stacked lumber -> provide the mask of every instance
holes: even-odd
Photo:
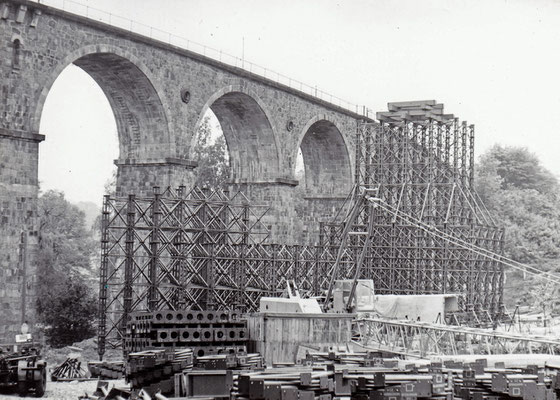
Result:
[[[155,349],[132,353],[128,354],[126,369],[126,378],[133,389],[143,389],[152,396],[155,392],[167,393],[173,393],[175,385],[174,380],[175,374],[181,371],[193,369],[193,354],[191,349]]]
[[[240,312],[232,311],[161,310],[153,312],[143,311],[131,313],[128,319],[124,340],[125,353],[157,348],[192,348],[196,357],[217,354],[233,354],[246,352],[246,347],[248,339],[247,321],[242,319]]]
[[[67,358],[63,363],[53,369],[51,373],[51,381],[77,380],[81,380],[86,378],[86,370],[82,366],[80,361],[76,358]]]
[[[125,373],[125,365],[124,361],[102,361],[98,362],[92,361],[94,362],[88,362],[87,366],[89,371],[92,378],[107,379],[120,379],[124,377]]]

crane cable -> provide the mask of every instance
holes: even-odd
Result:
[[[461,239],[448,234],[430,225],[425,224],[421,222],[417,224],[412,223],[404,217],[397,215],[398,217],[415,226],[435,236],[457,245],[463,248],[471,251],[482,256],[519,270],[541,277],[548,275],[551,282],[560,283],[559,277],[546,271],[543,271],[536,268],[516,261],[465,241]],[[403,214],[408,218],[418,221],[417,219],[400,211],[396,211]],[[388,212],[395,213],[395,212],[386,207],[380,206]],[[431,231],[434,230],[439,233]],[[393,208],[395,207],[387,206]]]
[[[470,243],[444,232],[433,226],[425,223],[410,215],[403,212],[388,204],[384,200],[372,197],[370,201],[375,201],[379,207],[412,225],[426,232],[439,238],[482,256],[501,263],[512,268],[523,271],[560,285],[560,277],[545,271],[540,270],[536,268],[516,261],[476,245]],[[381,205],[383,202],[386,206]]]

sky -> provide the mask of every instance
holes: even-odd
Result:
[[[494,144],[525,146],[540,158],[545,167],[560,176],[560,4],[560,0],[477,1],[433,0],[265,0],[160,0],[79,0],[91,9],[100,9],[151,26],[245,59],[331,93],[352,103],[364,105],[375,111],[385,111],[388,102],[433,99],[445,104],[446,111],[476,126],[475,152],[478,156]],[[41,119],[41,133],[47,136],[40,148],[39,177],[42,191],[55,188],[64,191],[70,200],[101,202],[105,184],[114,169],[112,161],[119,157],[116,129],[110,106],[97,84],[78,67],[69,66],[51,88]],[[62,0],[41,0],[47,4],[62,4]]]

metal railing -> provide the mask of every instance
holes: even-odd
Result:
[[[122,29],[171,45],[193,52],[212,59],[241,69],[283,85],[362,116],[368,117],[370,111],[367,107],[354,104],[326,92],[318,88],[289,77],[267,68],[208,46],[196,42],[139,22],[71,0],[29,0],[31,1],[113,26]]]

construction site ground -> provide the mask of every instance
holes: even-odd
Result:
[[[81,382],[76,381],[64,382],[52,382],[48,380],[46,392],[42,399],[59,400],[75,400],[86,392],[89,396],[94,392],[97,386],[97,380]],[[0,399],[22,399],[16,392],[11,393],[0,393]],[[115,386],[119,387],[126,386],[124,379],[120,380],[110,381],[110,387]]]
[[[47,362],[48,376],[48,380],[46,392],[43,399],[63,400],[68,399],[76,400],[80,396],[86,393],[90,395],[94,392],[97,386],[97,380],[83,381],[52,382],[50,378],[50,374],[53,369],[70,357],[78,357],[83,364],[84,368],[86,368],[88,361],[95,361],[99,359],[97,351],[97,343],[94,337],[81,342],[75,343],[71,346],[55,349],[47,346],[43,348],[42,355]],[[105,355],[104,360],[118,360],[122,359],[122,350],[107,349]],[[12,392],[6,391],[0,393],[0,400],[5,399],[10,399],[21,398],[15,390]],[[120,380],[111,380],[109,386],[127,386],[123,378]]]
[[[88,361],[95,361],[99,359],[97,351],[97,338],[91,338],[66,347],[56,349],[48,346],[43,347],[42,354],[48,365],[48,380],[46,393],[43,399],[55,399],[59,400],[70,399],[74,400],[86,394],[90,395],[95,392],[98,380],[53,382],[50,377],[52,370],[69,358],[78,358],[86,370]],[[560,324],[557,317],[548,319],[546,328],[542,326],[542,317],[528,318],[524,314],[521,319],[524,333],[528,333],[557,338],[560,332]],[[510,364],[513,358],[518,357],[523,361],[523,355],[513,354],[506,356],[487,356],[473,354],[471,361],[480,358],[507,360]],[[104,361],[117,360],[122,360],[122,349],[106,349],[104,356]],[[0,399],[12,399],[21,398],[15,390],[11,392],[0,392]],[[109,380],[109,387],[129,387],[124,379]],[[541,322],[532,324],[525,320],[532,320]],[[547,356],[543,355],[535,356],[535,360]],[[551,362],[559,356],[549,356]],[[514,331],[518,328],[517,324],[513,327]],[[463,356],[466,362],[469,357]],[[452,355],[446,358],[454,358]],[[447,357],[441,357],[442,361]]]

